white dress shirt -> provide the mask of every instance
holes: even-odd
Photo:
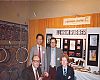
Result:
[[[36,75],[36,70],[37,70],[32,64],[33,73],[34,71],[35,80],[37,80]],[[38,77],[39,79],[39,73],[37,71]]]
[[[56,48],[51,48],[51,62],[50,63],[51,67],[57,66],[56,65]]]
[[[67,66],[65,67],[63,67],[63,75],[66,75],[67,73]],[[65,70],[64,71],[64,69],[65,69]]]

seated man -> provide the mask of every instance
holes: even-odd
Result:
[[[34,55],[32,59],[32,65],[31,65],[23,70],[22,73],[22,79],[25,80],[42,80],[41,73],[41,68],[39,67],[40,61],[40,60],[39,56],[35,55]]]
[[[62,55],[60,61],[61,59],[61,66],[58,67],[57,70],[56,76],[56,80],[74,80],[74,71],[72,67],[68,66],[68,55],[66,54],[64,54]]]

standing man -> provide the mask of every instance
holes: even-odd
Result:
[[[50,40],[50,47],[48,47],[46,52],[47,54],[47,69],[49,73],[49,78],[50,76],[51,80],[55,80],[56,73],[56,69],[59,65],[60,67],[60,57],[63,52],[61,49],[56,47],[57,42],[56,39],[57,38],[52,37]]]
[[[40,59],[40,65],[42,72],[42,73],[46,71],[47,69],[47,61],[46,52],[46,48],[42,46],[42,44],[44,40],[44,36],[41,34],[37,34],[36,39],[37,45],[32,47],[30,54],[30,63],[32,63],[32,59],[33,55],[38,55]]]
[[[42,75],[41,71],[41,68],[39,67],[40,63],[40,59],[39,56],[35,55],[34,55],[32,59],[32,65],[31,65],[23,70],[21,75],[23,80],[42,80],[41,73]]]
[[[69,59],[67,54],[63,54],[61,57],[60,62],[61,60],[61,67],[60,65],[57,69],[56,76],[56,80],[74,80],[74,69],[72,67],[68,66],[68,61]]]

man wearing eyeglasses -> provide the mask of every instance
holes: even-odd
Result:
[[[40,59],[39,56],[35,55],[34,55],[32,59],[32,65],[31,65],[23,70],[22,73],[22,79],[25,80],[42,80],[41,73],[42,75],[41,71],[41,68],[39,67],[40,63]]]
[[[48,70],[50,80],[55,80],[56,76],[56,69],[59,65],[60,67],[60,56],[62,55],[63,51],[59,48],[56,47],[57,42],[56,38],[52,37],[50,40],[50,47],[48,47],[46,51],[47,55],[47,72]]]

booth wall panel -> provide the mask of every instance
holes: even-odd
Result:
[[[95,27],[100,27],[100,13],[95,13],[91,14],[86,14],[82,15],[68,16],[59,17],[53,18],[48,18],[42,19],[30,20],[29,23],[29,46],[28,47],[30,52],[31,47],[36,44],[36,39],[35,38],[38,33],[42,33],[45,37],[46,29],[47,28],[85,28],[92,27],[90,28]],[[63,25],[63,19],[66,18],[71,18],[80,17],[84,17],[85,16],[91,16],[91,20],[90,24],[78,25],[73,25],[75,26],[71,25]],[[43,45],[45,45],[44,43]]]

